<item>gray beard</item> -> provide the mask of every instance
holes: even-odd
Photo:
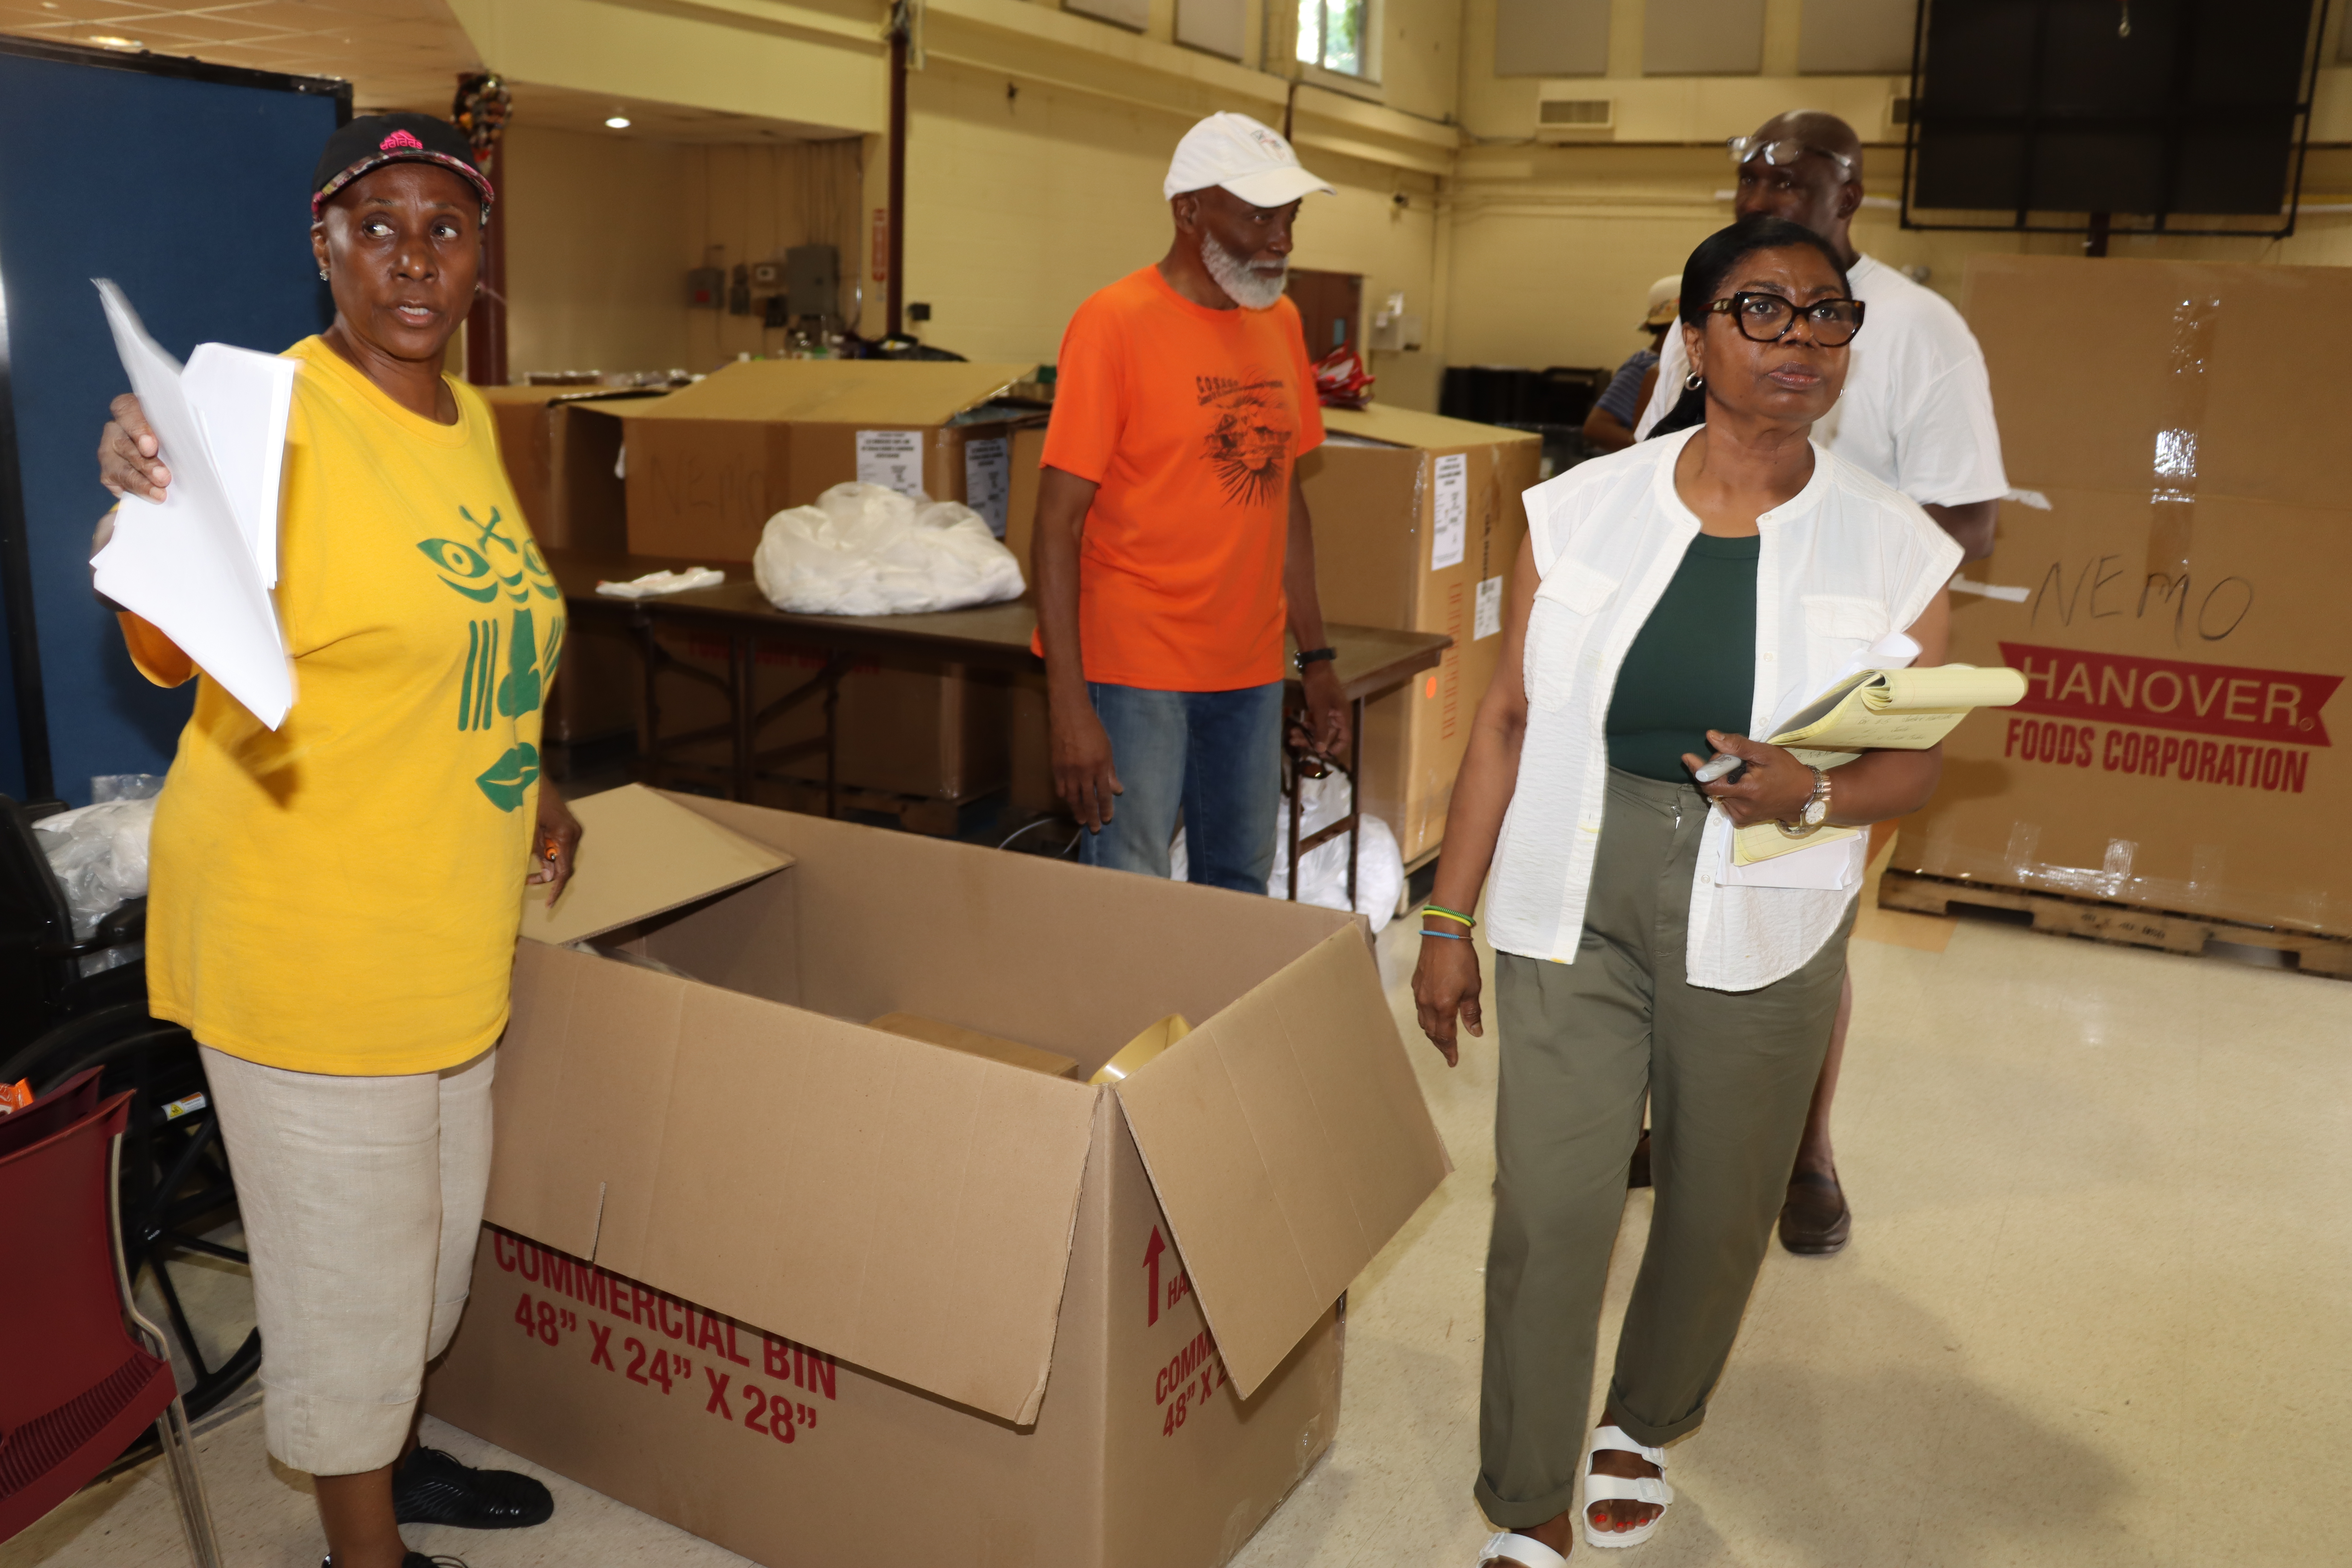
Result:
[[[1220,244],[1212,235],[1202,235],[1201,257],[1213,281],[1238,304],[1245,309],[1263,310],[1271,307],[1283,295],[1287,271],[1286,263],[1272,271],[1260,270]]]

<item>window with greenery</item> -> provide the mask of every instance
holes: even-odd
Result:
[[[1297,59],[1335,72],[1360,77],[1370,76],[1370,63],[1366,37],[1372,0],[1298,0]]]

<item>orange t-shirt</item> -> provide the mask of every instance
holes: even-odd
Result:
[[[1325,437],[1298,312],[1286,296],[1266,310],[1212,310],[1184,299],[1150,265],[1092,295],[1066,330],[1043,463],[1098,484],[1081,545],[1079,626],[1087,679],[1160,690],[1228,690],[1284,679],[1284,569],[1293,464]]]

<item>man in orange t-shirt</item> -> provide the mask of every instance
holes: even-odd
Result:
[[[1181,809],[1192,881],[1264,893],[1272,868],[1279,789],[1286,625],[1297,640],[1311,743],[1327,754],[1348,746],[1346,707],[1326,644],[1316,585],[1311,523],[1296,473],[1297,459],[1324,439],[1318,399],[1297,308],[1283,295],[1294,220],[1304,195],[1331,188],[1302,168],[1285,139],[1247,116],[1219,112],[1195,125],[1180,142],[1165,185],[1176,232],[1168,255],[1091,296],[1066,330],[1045,453],[1033,554],[1056,789],[1084,826],[1085,863],[1165,877]]]

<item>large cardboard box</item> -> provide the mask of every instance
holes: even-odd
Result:
[[[2331,735],[2346,722],[2340,687],[2352,668],[2352,627],[2334,601],[2352,565],[2352,503],[2340,466],[2352,401],[2336,371],[2352,350],[2352,273],[2344,269],[2074,258],[1974,258],[1965,281],[1965,310],[1986,353],[2011,482],[2049,503],[2004,505],[1995,554],[1966,569],[1955,596],[1953,658],[2022,669],[2029,695],[2013,709],[1972,717],[1947,742],[1944,782],[1932,806],[1903,828],[1892,864],[1902,869],[2262,924],[2352,936],[2352,858],[2339,848],[2352,798],[2352,772]]]
[[[721,562],[751,562],[767,520],[778,510],[808,503],[834,484],[859,480],[971,505],[1003,533],[1012,418],[973,413],[1034,368],[1027,364],[829,360],[738,362],[655,403],[625,407],[628,545],[632,552]]]
[[[1229,1559],[1329,1442],[1337,1415],[1341,1346],[1334,1303],[1447,1169],[1357,921],[1335,912],[635,787],[574,803],[587,828],[577,879],[552,918],[527,915],[495,1098],[497,1151],[470,1311],[426,1393],[435,1415],[773,1568],[908,1561],[958,1568],[1210,1568]],[[865,1026],[906,1012],[1074,1058],[1084,1074],[1171,1012],[1197,1027],[1113,1087],[1099,1087]],[[694,979],[554,944],[594,934]]]
[[[486,385],[477,389],[489,405],[497,426],[500,453],[533,535],[544,547],[619,551],[626,548],[623,483],[616,468],[623,438],[619,410],[662,395],[643,389]],[[627,732],[635,721],[639,700],[637,663],[625,630],[607,625],[568,626],[563,662],[545,717],[546,739],[567,745]]]
[[[1408,863],[1438,848],[1474,714],[1497,667],[1507,580],[1527,530],[1522,493],[1537,482],[1541,445],[1538,436],[1377,405],[1360,411],[1326,408],[1327,442],[1301,462],[1301,483],[1315,523],[1319,594],[1328,622],[1448,634],[1454,639],[1438,668],[1367,707],[1362,744],[1363,805],[1392,826]]]

